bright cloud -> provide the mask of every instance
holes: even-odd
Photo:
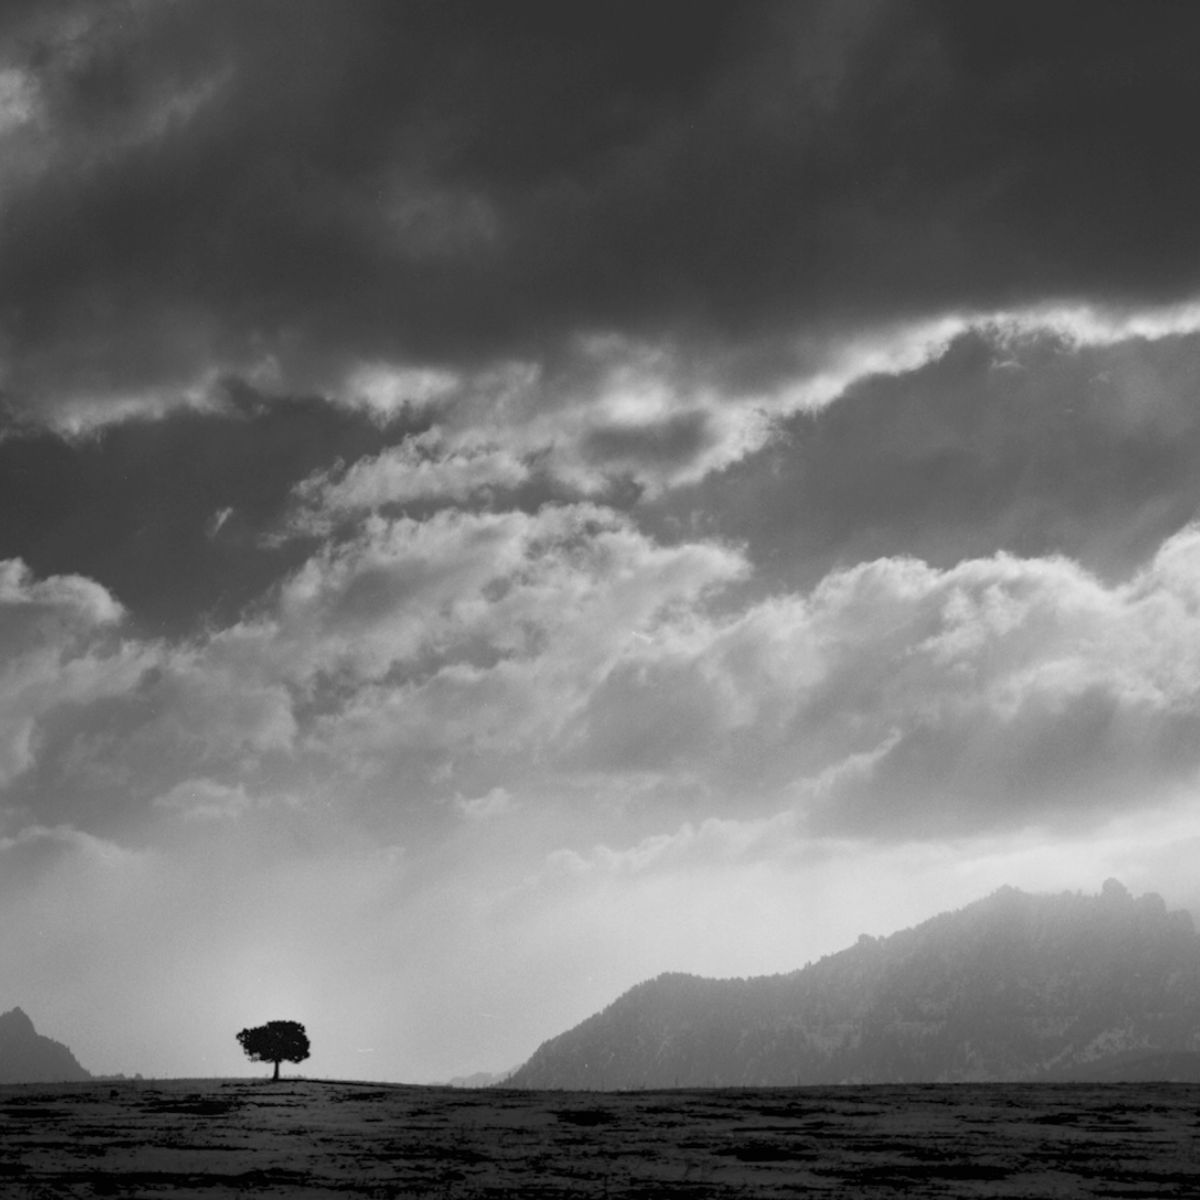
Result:
[[[1189,303],[1122,311],[1079,305],[958,313],[846,333],[799,333],[773,347],[780,366],[757,383],[741,358],[745,352],[699,351],[605,334],[578,338],[554,369],[513,361],[470,374],[377,364],[356,369],[338,387],[343,403],[363,405],[386,419],[405,413],[436,412],[439,424],[378,457],[313,476],[296,490],[311,522],[323,508],[334,513],[419,501],[464,502],[492,489],[513,489],[537,472],[587,495],[602,495],[620,480],[631,480],[651,496],[696,483],[739,462],[771,442],[782,421],[798,413],[818,413],[868,379],[909,376],[943,357],[956,341],[973,334],[996,346],[1053,338],[1077,351],[1176,338],[1200,332],[1200,306]]]
[[[397,507],[416,502],[465,502],[497,490],[512,490],[529,478],[529,466],[502,448],[485,444],[472,445],[461,440],[455,448],[449,449],[441,432],[435,427],[376,457],[360,460],[347,469],[321,472],[296,486],[296,497],[307,511],[299,522],[300,527],[318,525],[340,515],[371,512],[389,506]]]
[[[19,68],[7,67],[0,70],[0,137],[34,119],[39,108],[39,92],[36,82],[29,73]]]
[[[125,691],[142,667],[142,655],[113,639],[113,628],[122,620],[122,608],[104,588],[79,576],[57,576],[38,581],[21,561],[10,560],[0,563],[0,720],[5,732],[0,737],[0,784],[9,781],[32,765],[36,757],[39,722],[62,706],[84,704]]]
[[[1200,534],[1190,527],[1168,541],[1153,562],[1128,583],[1108,586],[1066,559],[1020,560],[1003,555],[939,571],[915,560],[882,560],[833,573],[811,594],[767,601],[730,620],[694,627],[679,642],[636,646],[605,682],[574,729],[576,748],[594,767],[706,771],[727,793],[792,795],[813,828],[901,836],[1092,819],[1118,808],[1156,801],[1189,784],[1200,767],[1200,664],[1192,598],[1200,578]]]

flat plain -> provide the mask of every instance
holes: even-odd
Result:
[[[1200,1084],[979,1084],[569,1093],[479,1090],[297,1079],[177,1080],[0,1086],[0,1197],[22,1200],[74,1197],[296,1197],[390,1198],[594,1197],[666,1200],[823,1196],[855,1200],[878,1197],[1200,1197]]]

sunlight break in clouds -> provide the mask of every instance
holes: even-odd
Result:
[[[781,420],[798,413],[820,412],[856,385],[876,377],[907,376],[942,357],[956,340],[975,331],[998,346],[1017,339],[1056,338],[1076,349],[1179,337],[1200,332],[1200,304],[1187,303],[1122,311],[1079,305],[950,314],[897,326],[783,339],[773,352],[790,366],[761,386],[736,383],[737,356],[677,349],[599,334],[579,339],[556,372],[510,362],[469,379],[434,370],[362,368],[343,383],[340,394],[351,404],[362,403],[385,419],[401,412],[436,411],[440,424],[390,450],[340,472],[316,474],[296,490],[310,522],[319,510],[366,510],[424,500],[462,502],[489,488],[514,489],[536,471],[589,495],[603,494],[617,479],[631,479],[651,495],[697,482],[740,461],[771,442]]]

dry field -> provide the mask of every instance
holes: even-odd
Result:
[[[853,1200],[869,1197],[1200,1197],[1200,1085],[975,1085],[595,1093],[485,1091],[286,1079],[278,1083],[254,1080],[158,1081],[0,1087],[0,1197],[24,1200],[76,1197],[419,1197],[482,1200],[489,1197],[617,1197],[657,1200],[816,1196]]]

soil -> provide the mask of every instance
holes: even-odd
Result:
[[[0,1197],[27,1200],[73,1197],[290,1197],[393,1198],[594,1197],[660,1200],[816,1196],[853,1200],[880,1197],[1200,1197],[1200,1084],[982,1084],[586,1093],[471,1090],[288,1079],[270,1080],[173,1080],[0,1087]]]

